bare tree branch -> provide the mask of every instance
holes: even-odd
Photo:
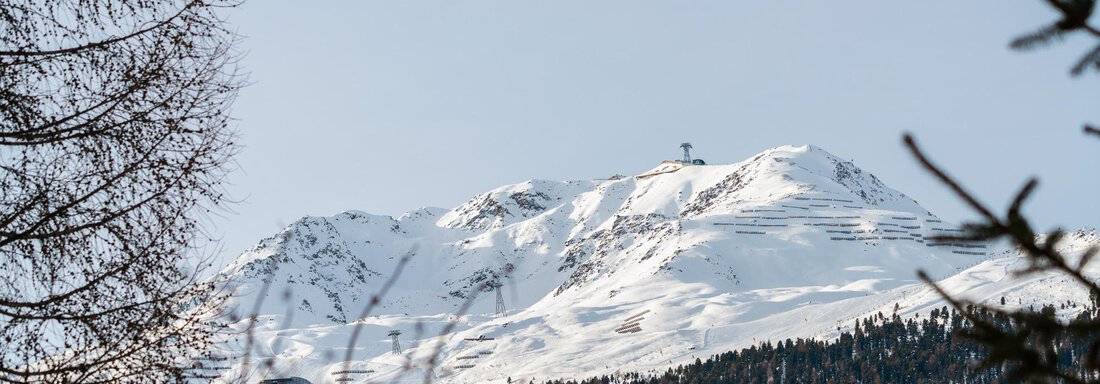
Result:
[[[236,0],[94,1],[50,0],[26,2],[0,1],[0,191],[0,334],[5,353],[0,354],[0,382],[183,382],[189,359],[207,350],[220,326],[214,316],[227,296],[217,285],[199,281],[203,268],[192,268],[198,250],[210,239],[202,232],[198,214],[221,207],[228,201],[221,187],[237,147],[228,110],[244,81],[237,68],[236,36],[219,14],[222,6],[236,6]]]

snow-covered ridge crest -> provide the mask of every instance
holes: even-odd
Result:
[[[406,365],[405,357],[388,355],[387,331],[402,328],[414,367],[432,338],[412,336],[414,330],[438,329],[466,299],[474,303],[456,332],[445,337],[440,375],[454,382],[504,381],[503,371],[517,380],[610,372],[612,366],[628,370],[657,368],[697,355],[717,353],[765,339],[827,335],[838,322],[881,307],[887,308],[922,286],[913,273],[919,268],[944,279],[993,259],[1009,257],[1012,252],[995,244],[942,244],[928,238],[959,230],[855,165],[814,146],[780,146],[733,164],[699,165],[665,164],[631,177],[566,182],[531,180],[494,189],[451,209],[423,208],[394,218],[351,211],[329,217],[305,217],[245,253],[224,271],[239,285],[237,301],[244,309],[261,299],[260,316],[269,320],[270,348],[259,355],[295,362],[302,377],[329,383],[337,363],[325,357],[318,346],[343,347],[352,324],[364,324],[364,342],[353,351],[357,371],[375,371],[370,380],[385,381]],[[402,255],[415,253],[382,303],[367,319],[354,318],[381,284],[392,277]],[[509,309],[507,317],[493,318],[497,285]],[[914,309],[937,301],[927,292],[908,305]],[[957,286],[969,289],[989,282],[971,278]],[[1095,232],[1075,234],[1084,243],[1095,242]],[[268,298],[255,297],[265,282],[270,282]],[[468,341],[484,336],[495,342]]]
[[[261,313],[286,313],[292,311],[305,323],[323,320],[345,324],[353,312],[366,301],[369,289],[383,274],[361,257],[359,251],[392,234],[399,233],[398,222],[387,216],[371,215],[355,211],[349,211],[330,217],[304,217],[291,224],[277,235],[263,240],[235,261],[222,272],[240,286],[238,293],[252,300],[262,301]],[[261,298],[252,296],[265,282],[277,288],[269,291],[269,297]],[[237,300],[248,309],[247,300]]]
[[[571,288],[578,288],[602,276],[633,274],[651,275],[666,269],[671,261],[699,244],[686,243],[675,246],[668,240],[682,241],[685,233],[746,210],[763,207],[786,209],[779,206],[807,196],[859,203],[861,209],[881,209],[915,216],[927,213],[906,196],[883,185],[876,177],[814,146],[779,146],[738,163],[702,166],[663,165],[633,177],[605,180],[563,182],[535,180],[504,186],[480,195],[454,209],[424,208],[395,218],[350,211],[331,217],[306,217],[292,224],[277,236],[262,241],[224,271],[239,280],[244,292],[253,292],[263,281],[272,280],[279,286],[269,292],[288,292],[275,307],[293,306],[301,312],[295,321],[306,322],[322,319],[338,323],[350,321],[348,308],[358,306],[376,284],[390,275],[395,258],[415,244],[421,245],[422,253],[409,267],[422,279],[418,284],[397,290],[393,295],[406,295],[392,304],[398,313],[444,311],[462,299],[487,276],[509,263],[517,267],[516,274],[530,280],[534,288],[521,304],[530,305],[546,294],[558,295]],[[646,270],[623,273],[623,268],[614,267],[627,259],[644,266]],[[852,210],[836,203],[829,210]]]
[[[917,203],[901,193],[887,187],[875,176],[817,147],[805,145],[800,147],[782,146],[769,149],[743,162],[725,166],[727,176],[720,182],[700,192],[694,205],[686,208],[687,214],[701,214],[716,204],[715,200],[726,200],[726,204],[720,207],[720,213],[730,209],[730,205],[761,203],[765,204],[800,194],[812,193],[833,195],[837,198],[855,200],[868,205],[911,211],[921,210]]]
[[[579,181],[561,182],[542,180],[530,180],[523,183],[501,187],[480,195],[444,215],[438,222],[441,227],[481,230],[498,228],[524,220],[545,212],[548,208],[562,204],[562,200],[590,187],[593,183]]]

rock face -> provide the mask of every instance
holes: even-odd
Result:
[[[912,200],[851,163],[811,146],[771,148],[745,161],[726,165],[684,166],[666,164],[642,175],[609,180],[561,182],[534,180],[499,188],[478,196],[452,210],[425,208],[394,218],[349,211],[332,217],[306,217],[256,245],[223,271],[239,289],[235,300],[243,316],[259,301],[257,314],[273,319],[272,337],[284,338],[294,330],[330,327],[323,336],[297,337],[295,342],[309,347],[263,350],[273,358],[292,360],[310,380],[333,380],[326,374],[339,364],[319,346],[344,344],[324,338],[347,333],[348,323],[362,323],[372,344],[354,349],[358,367],[374,371],[372,379],[391,378],[408,365],[387,354],[384,332],[393,327],[419,328],[446,319],[468,300],[473,306],[441,348],[439,373],[444,381],[475,382],[524,378],[568,377],[630,369],[657,369],[692,355],[705,356],[771,338],[825,335],[859,313],[896,304],[901,293],[921,289],[913,272],[922,268],[934,276],[949,277],[982,261],[1012,256],[993,244],[940,244],[927,237],[957,231]],[[357,318],[373,294],[398,272],[400,276],[368,319]],[[493,313],[495,288],[506,298],[510,316],[493,320],[476,314]],[[414,342],[409,356],[419,356],[433,349]],[[1097,242],[1095,232],[1081,232],[1074,241]],[[928,294],[910,306],[914,310],[937,300]],[[495,338],[493,343],[464,340],[486,335]]]

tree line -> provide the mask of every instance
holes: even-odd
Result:
[[[999,383],[1019,382],[1020,373],[1031,368],[1018,361],[988,365],[990,348],[967,334],[976,326],[968,316],[978,317],[983,322],[1007,330],[1018,326],[1010,316],[978,306],[967,307],[967,315],[945,306],[925,314],[908,318],[880,313],[858,320],[852,330],[843,332],[835,340],[789,339],[773,343],[769,341],[736,351],[730,351],[670,368],[657,376],[636,372],[592,377],[581,380],[549,380],[543,384],[710,384],[743,383]],[[1081,332],[1065,332],[1043,342],[1055,350],[1049,363],[1061,370],[1089,380],[1099,379],[1094,371],[1082,366],[1082,357],[1089,353],[1090,345],[1100,339],[1100,332],[1085,327]],[[1095,308],[1089,306],[1067,322],[1067,328],[1094,323],[1098,313]],[[1059,308],[1066,309],[1077,305],[1064,303],[1059,306],[1047,305],[1031,313],[1055,321]]]

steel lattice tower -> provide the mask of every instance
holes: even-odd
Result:
[[[507,312],[504,300],[501,289],[502,285],[498,283],[495,287],[496,297],[496,314],[498,317],[502,317],[506,316],[506,312]]]
[[[398,336],[402,333],[398,330],[391,330],[388,334],[392,339],[392,354],[396,355],[401,353],[401,348],[399,343]]]
[[[683,142],[680,146],[683,150],[684,156],[683,163],[687,164],[691,164],[692,160],[689,151],[692,147],[691,143],[687,142]]]

